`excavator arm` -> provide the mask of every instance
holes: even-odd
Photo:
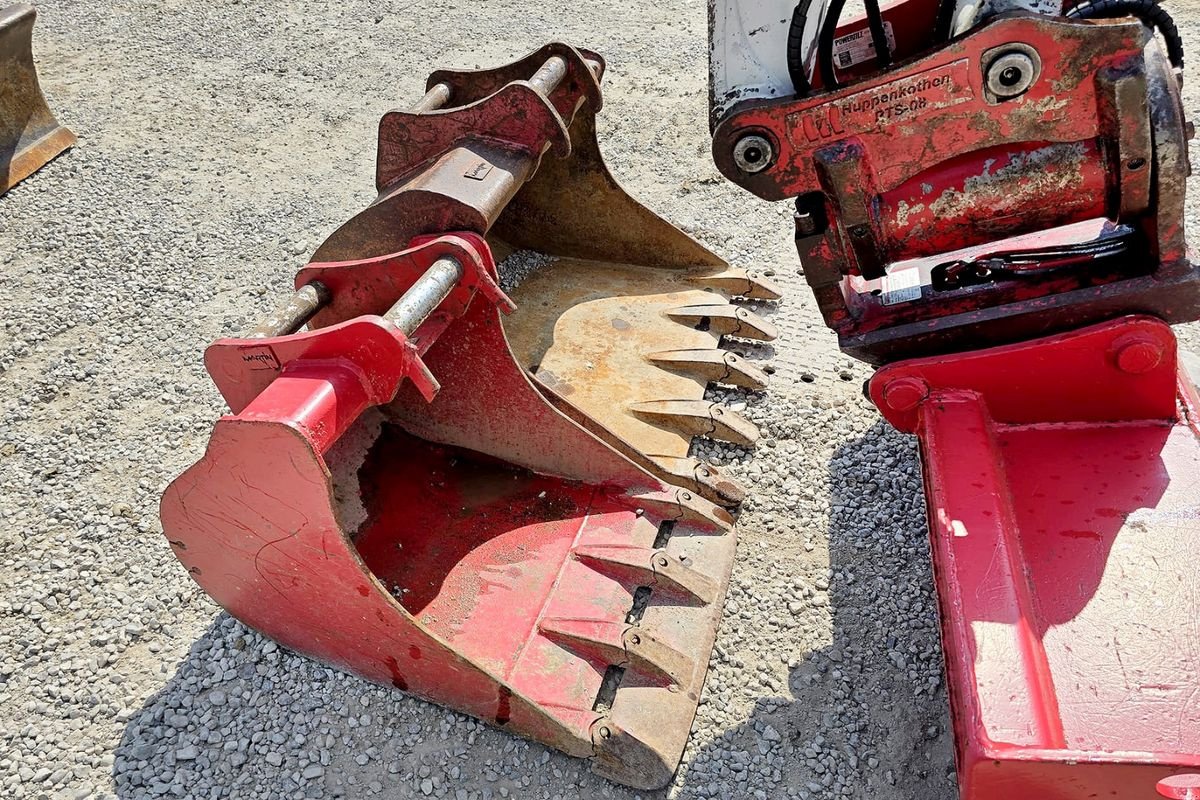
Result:
[[[1184,197],[1191,132],[1180,99],[1184,51],[1169,13],[1151,0],[1098,0],[1084,3],[906,0],[884,7],[867,0],[862,17],[841,21],[842,2],[712,2],[712,151],[724,176],[764,200],[793,202],[800,268],[845,352],[882,367],[869,383],[868,395],[892,425],[919,436],[961,792],[964,800],[1200,797],[1200,711],[1191,700],[1200,676],[1190,631],[1200,610],[1189,560],[1200,544],[1200,406],[1169,325],[1200,317],[1200,273],[1184,242]]]

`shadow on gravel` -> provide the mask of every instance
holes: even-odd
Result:
[[[912,447],[897,447],[896,433],[880,420],[866,434],[841,446],[830,460],[829,570],[797,577],[812,585],[827,580],[834,641],[793,665],[789,675],[789,696],[759,699],[748,722],[723,732],[715,742],[694,752],[677,797],[727,797],[730,785],[744,786],[744,798],[870,798],[874,800],[954,800],[953,759],[917,461]],[[665,793],[636,793],[591,775],[586,764],[395,691],[376,687],[284,651],[222,612],[196,642],[167,684],[130,718],[115,754],[114,785],[121,800],[158,797],[205,798],[444,797],[468,800],[500,798],[661,798]],[[779,647],[799,647],[796,636],[780,635]]]
[[[749,787],[746,798],[870,798],[874,800],[956,800],[952,737],[945,691],[919,466],[913,447],[896,448],[896,433],[881,419],[863,436],[842,445],[830,460],[829,595],[834,643],[809,655],[789,671],[790,700],[779,697],[759,699],[749,721],[727,732],[696,759],[720,764],[721,776],[707,776],[722,782],[742,776]],[[769,788],[755,790],[755,767],[745,770],[735,759],[738,751],[764,757]],[[701,796],[716,796],[689,781],[684,785]],[[912,454],[896,459],[897,450]]]
[[[166,684],[129,718],[116,752],[112,773],[116,795],[123,800],[142,800],[159,797],[204,800],[258,800],[334,798],[497,800],[504,798],[612,798],[630,800],[649,797],[591,775],[587,764],[388,687],[379,687],[284,650],[222,612],[194,643]]]

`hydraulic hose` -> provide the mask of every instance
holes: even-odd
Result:
[[[808,24],[808,17],[813,3],[821,0],[800,0],[793,12],[789,29],[786,53],[789,76],[798,95],[808,94],[811,90],[811,85],[804,62],[803,51]],[[845,0],[830,0],[818,34],[817,47],[817,64],[823,87],[828,90],[839,86],[833,61],[833,46],[840,18],[845,5]],[[882,70],[892,64],[892,54],[888,44],[879,0],[863,0],[878,65]]]
[[[1168,58],[1174,68],[1182,71],[1184,64],[1184,50],[1182,40],[1175,23],[1170,14],[1154,0],[1086,0],[1067,12],[1067,18],[1079,20],[1106,19],[1127,16],[1134,16],[1161,35],[1166,45]]]

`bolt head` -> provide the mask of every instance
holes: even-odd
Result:
[[[1155,340],[1148,338],[1139,338],[1118,344],[1116,352],[1116,364],[1121,371],[1130,374],[1143,374],[1152,370],[1162,363],[1164,352],[1162,344]]]
[[[1026,92],[1037,78],[1039,66],[1030,53],[1019,50],[1013,50],[999,56],[990,63],[984,76],[987,87],[997,98],[1004,99],[1018,96]]]
[[[901,412],[909,411],[916,408],[929,394],[929,387],[922,379],[910,377],[894,379],[886,385],[883,391],[883,399],[888,408],[894,411]]]
[[[743,172],[750,174],[756,174],[768,168],[774,159],[774,150],[770,141],[762,135],[751,134],[743,137],[736,142],[733,149],[733,158],[736,166]]]
[[[1178,775],[1170,776],[1159,781],[1156,786],[1158,794],[1172,800],[1192,800],[1200,797],[1200,774],[1192,773],[1187,773]]]

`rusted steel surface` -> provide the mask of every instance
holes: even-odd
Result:
[[[836,89],[776,100],[745,102],[727,109],[714,133],[714,156],[721,171],[734,182],[765,199],[797,198],[796,235],[803,268],[825,318],[847,352],[874,363],[1031,338],[1133,312],[1147,312],[1176,323],[1200,317],[1200,271],[1188,261],[1182,233],[1184,183],[1188,171],[1183,113],[1177,80],[1160,48],[1143,24],[1131,19],[1087,23],[1040,15],[998,16],[891,69],[858,71]],[[1072,238],[1084,222],[1106,219],[1126,230],[1130,243],[1123,254],[1053,269],[999,272],[965,287],[931,284],[928,271],[974,247],[1043,246],[1086,244],[1089,239]],[[1027,89],[1002,97],[992,67],[1011,58],[1029,66]],[[752,138],[766,143],[771,162],[752,172],[737,162],[738,143]],[[891,8],[893,18],[907,8],[932,26],[931,7],[915,0]]]
[[[519,309],[503,322],[517,359],[538,381],[650,457],[687,457],[693,436],[700,430],[690,419],[662,415],[650,420],[633,411],[642,402],[661,401],[701,402],[710,379],[707,370],[666,369],[652,357],[665,347],[695,350],[721,358],[727,354],[720,347],[721,333],[698,317],[675,318],[674,312],[698,302],[711,302],[713,295],[695,288],[687,271],[668,272],[563,258],[547,264],[526,278],[512,294]],[[707,424],[703,433],[728,441],[726,429]],[[731,311],[737,307],[724,303],[718,308]],[[740,430],[753,426],[741,419]],[[740,418],[735,412],[726,411],[730,419]]]
[[[960,786],[964,800],[1052,796],[1060,799],[1186,797],[1170,791],[1195,784],[1200,766],[1200,710],[1193,701],[1196,673],[1193,630],[1199,608],[1190,564],[1200,541],[1200,429],[1186,410],[1193,388],[1178,361],[1171,328],[1155,318],[1128,317],[1065,334],[971,353],[900,362],[881,369],[870,382],[870,396],[891,423],[920,437]]]
[[[256,326],[250,334],[250,338],[277,336],[296,332],[312,318],[331,298],[327,288],[321,283],[315,281],[297,289],[295,293]]]
[[[75,143],[76,137],[70,130],[58,123],[47,104],[40,87],[32,53],[32,38],[36,12],[31,5],[17,4],[0,9],[0,194],[4,193]]]
[[[557,406],[576,405],[588,428],[659,477],[683,485],[718,503],[744,495],[722,479],[713,481],[696,470],[680,470],[677,459],[687,458],[693,437],[738,430],[737,442],[750,443],[746,424],[697,426],[691,414],[674,422],[668,415],[638,416],[629,410],[639,403],[702,401],[712,370],[667,368],[649,356],[666,351],[704,349],[723,360],[722,335],[770,341],[778,334],[766,319],[729,301],[733,297],[771,301],[780,296],[768,275],[729,268],[716,256],[629,196],[612,177],[601,157],[595,127],[604,62],[597,54],[553,43],[505,67],[474,71],[439,71],[430,76],[427,95],[410,110],[388,112],[381,121],[377,167],[378,200],[335,232],[315,253],[315,263],[376,258],[401,250],[416,237],[456,228],[486,235],[502,256],[516,249],[538,253],[543,264],[514,291],[517,309],[503,321],[517,358],[551,393]],[[741,373],[725,372],[731,383],[749,388]],[[327,324],[330,315],[318,315],[315,325]]]

